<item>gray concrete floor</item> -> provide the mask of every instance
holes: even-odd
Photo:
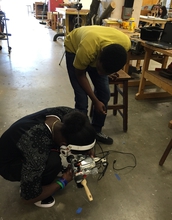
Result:
[[[19,195],[19,183],[12,183],[7,181],[0,177],[0,220],[28,220],[45,219],[54,220],[58,219],[83,220],[83,219],[90,220],[94,219],[111,220],[167,220],[172,219],[172,156],[171,152],[162,168],[158,164],[161,156],[171,138],[171,131],[168,127],[168,123],[172,118],[171,110],[172,104],[172,99],[156,99],[139,101],[135,100],[135,95],[138,89],[137,87],[129,87],[128,132],[124,133],[122,129],[122,119],[120,115],[114,116],[110,110],[103,131],[110,136],[114,138],[114,144],[111,146],[102,145],[103,151],[110,150],[111,152],[108,158],[109,165],[104,177],[99,181],[97,181],[97,176],[88,176],[87,181],[88,185],[93,197],[93,201],[89,202],[83,189],[78,189],[74,181],[69,184],[63,191],[57,192],[54,196],[56,200],[56,204],[51,208],[47,209],[42,209],[32,205],[26,206],[21,203]],[[10,45],[13,48],[9,57],[6,41],[1,41],[3,48],[0,52],[0,135],[16,120],[23,116],[47,107],[58,106],[62,105],[74,107],[73,91],[69,82],[66,69],[64,58],[60,67],[59,62],[64,50],[62,41],[53,42],[53,37],[56,32],[38,23],[40,22],[31,16],[20,17],[17,13],[8,23],[9,33],[11,30]],[[117,168],[133,165],[134,161],[132,156],[111,151],[117,151],[134,154],[137,161],[137,165],[134,169],[130,168],[119,171],[113,170],[113,162],[115,159]],[[81,212],[77,214],[78,208],[82,208]],[[160,65],[152,63],[152,67]]]

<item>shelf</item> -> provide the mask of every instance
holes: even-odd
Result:
[[[168,79],[164,77],[160,76],[158,71],[147,71],[149,70],[145,71],[144,77],[148,80],[149,80],[159,87],[160,88],[161,88],[167,92],[171,93],[172,95],[172,80]]]

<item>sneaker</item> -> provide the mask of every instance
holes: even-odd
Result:
[[[39,201],[35,203],[34,204],[39,207],[46,208],[52,207],[55,203],[55,199],[51,196],[41,201]]]
[[[96,139],[97,141],[102,143],[105,144],[109,145],[113,144],[113,139],[100,132],[101,133],[97,133],[96,135]]]

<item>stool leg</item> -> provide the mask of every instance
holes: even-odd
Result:
[[[159,162],[159,164],[161,167],[164,163],[169,153],[172,148],[172,138],[168,145],[161,158]]]
[[[123,128],[124,132],[126,132],[128,128],[128,81],[124,81],[123,84],[123,107],[124,105],[123,114]]]
[[[114,84],[113,94],[114,98],[113,99],[113,103],[114,105],[118,103],[118,93],[117,86],[118,85]],[[113,110],[113,114],[114,116],[117,115],[117,110]]]
[[[64,51],[60,61],[59,64],[60,66],[61,64],[61,63],[64,57],[65,53],[65,51]]]

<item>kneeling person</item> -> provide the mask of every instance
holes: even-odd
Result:
[[[56,107],[54,108],[48,108],[30,115],[23,117],[10,126],[2,135],[0,139],[0,175],[7,180],[12,181],[20,181],[21,197],[26,204],[34,203],[36,205],[40,207],[50,207],[54,205],[55,201],[52,195],[61,188],[64,188],[73,178],[73,172],[68,168],[65,173],[63,173],[61,178],[57,178],[57,176],[62,170],[62,166],[60,154],[60,146],[77,145],[81,147],[87,145],[94,146],[96,134],[94,129],[89,122],[86,116],[78,111],[67,107]]]

